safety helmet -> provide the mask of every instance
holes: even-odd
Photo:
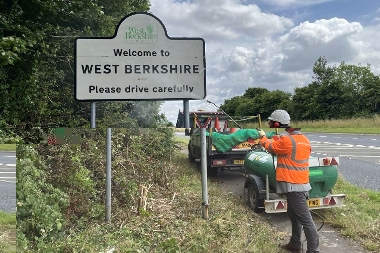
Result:
[[[278,122],[284,125],[288,125],[290,122],[290,117],[288,113],[284,110],[278,109],[280,110],[275,110],[268,119],[272,121]]]

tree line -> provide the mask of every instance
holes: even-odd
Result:
[[[239,116],[248,116],[260,114],[268,117],[275,109],[283,109],[288,111],[293,120],[315,120],[346,119],[356,117],[369,117],[380,113],[380,76],[373,75],[369,63],[365,66],[357,65],[349,65],[342,61],[339,66],[329,66],[325,57],[321,57],[314,63],[313,70],[314,75],[311,83],[305,86],[295,88],[293,94],[279,90],[269,91],[267,88],[255,87],[248,88],[243,95],[233,97],[224,101],[220,108],[230,115]]]
[[[116,26],[122,18],[133,12],[149,12],[150,5],[149,0],[120,0],[90,1],[74,0],[70,1],[40,0],[21,1],[15,0],[2,0],[0,4],[0,120],[0,132],[21,136],[26,140],[32,140],[37,131],[46,128],[64,127],[75,128],[86,126],[90,127],[90,102],[77,102],[74,97],[74,45],[76,37],[109,37],[114,35]],[[156,127],[168,123],[165,116],[159,113],[161,101],[136,101],[134,102],[97,102],[96,113],[97,127]]]

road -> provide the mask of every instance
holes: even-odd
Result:
[[[338,167],[339,172],[345,180],[353,184],[361,187],[376,191],[380,191],[380,186],[379,182],[380,178],[380,135],[368,135],[346,134],[328,134],[306,133],[305,135],[308,137],[312,145],[312,151],[314,156],[339,156],[340,164]]]
[[[380,135],[364,135],[342,134],[334,134],[304,133],[310,139],[312,146],[312,156],[339,156],[340,164],[338,167],[339,173],[349,182],[358,186],[376,191],[380,190],[378,184],[380,177]],[[318,233],[320,237],[320,253],[345,253],[350,252],[363,253],[368,252],[362,247],[343,237],[327,224],[324,224]],[[220,183],[227,192],[245,199],[247,198],[247,193],[244,189],[243,185],[245,179],[242,173],[226,171],[220,173],[216,181]],[[272,214],[264,213],[260,215],[272,226],[286,234],[285,239],[283,243],[286,243],[291,234],[291,225],[286,213]],[[322,223],[317,217],[314,217],[317,228],[321,227]],[[185,135],[177,134],[182,137]]]
[[[7,212],[16,211],[16,152],[0,152],[0,210]]]

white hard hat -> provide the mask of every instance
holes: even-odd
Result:
[[[284,110],[278,109],[280,110],[275,110],[268,119],[272,121],[275,121],[280,123],[286,125],[290,123],[290,117],[288,113]]]

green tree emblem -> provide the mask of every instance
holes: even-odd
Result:
[[[147,27],[147,31],[149,35],[152,35],[153,33],[153,27],[150,23]]]

